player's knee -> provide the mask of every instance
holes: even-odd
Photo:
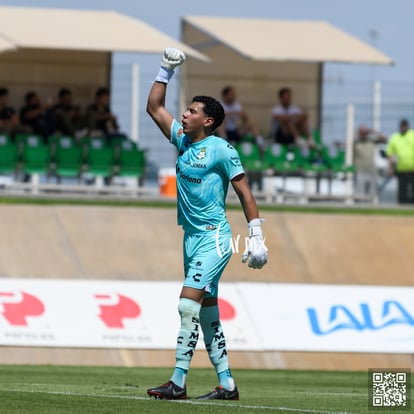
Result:
[[[201,305],[197,302],[193,300],[185,298],[180,298],[178,306],[178,310],[182,321],[187,321],[192,322],[194,317],[199,323],[199,317]]]

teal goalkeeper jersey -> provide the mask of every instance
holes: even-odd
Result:
[[[179,150],[176,165],[177,187],[177,202],[178,224],[182,226],[186,233],[199,233],[218,229],[230,232],[230,227],[226,216],[225,201],[230,180],[244,172],[238,153],[235,149],[222,138],[212,135],[207,137],[193,144],[190,138],[183,133],[182,127],[175,119],[171,126],[171,143]]]

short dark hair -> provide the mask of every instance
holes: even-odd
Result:
[[[222,89],[221,94],[223,96],[227,95],[230,92],[234,90],[234,87],[229,85],[227,86],[226,86]]]
[[[291,89],[287,87],[283,87],[279,89],[278,94],[279,98],[281,98],[284,94],[289,93],[291,93]]]
[[[8,88],[2,87],[0,87],[0,96],[6,96],[10,93],[9,92]]]
[[[209,96],[200,95],[193,97],[192,102],[199,102],[204,104],[203,110],[206,115],[213,118],[214,122],[211,128],[214,130],[221,125],[224,119],[225,115],[224,109],[221,103],[215,99]]]
[[[400,124],[400,126],[409,126],[409,123],[407,119],[401,119]]]
[[[100,97],[104,95],[109,95],[110,92],[108,88],[106,87],[101,87],[96,90],[95,97],[99,98]]]
[[[26,102],[28,102],[33,98],[38,95],[33,91],[29,91],[25,94],[25,98],[24,98]]]
[[[58,96],[60,99],[68,95],[72,95],[72,92],[67,88],[61,88],[59,92]]]

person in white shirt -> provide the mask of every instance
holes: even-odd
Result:
[[[264,138],[261,135],[257,127],[247,114],[242,106],[237,100],[237,94],[235,88],[232,86],[227,86],[222,89],[221,96],[221,103],[225,112],[225,118],[222,125],[217,130],[218,135],[228,140],[230,143],[235,144],[243,141],[245,136],[251,134],[254,138],[257,144],[262,148],[265,144]]]
[[[285,87],[278,90],[279,104],[273,107],[272,112],[271,138],[274,142],[286,145],[302,145],[305,141],[308,145],[312,145],[313,140],[310,133],[308,125],[307,116],[302,109],[297,106],[292,104],[292,92],[290,88]]]

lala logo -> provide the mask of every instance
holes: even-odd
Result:
[[[124,328],[124,319],[134,319],[139,317],[141,313],[141,310],[139,306],[135,301],[128,297],[120,294],[94,294],[99,303],[100,312],[99,317],[108,328]]]
[[[16,291],[14,292],[0,292],[0,312],[10,325],[15,326],[28,326],[28,317],[36,317],[41,315],[45,312],[45,307],[42,301],[36,297],[28,293],[21,291]]]
[[[397,300],[386,300],[379,306],[374,307],[366,303],[360,303],[356,310],[352,310],[347,306],[340,304],[332,305],[329,310],[322,312],[318,309],[314,308],[307,308],[308,315],[312,331],[317,335],[327,335],[340,330],[348,329],[358,331],[378,331],[393,326],[403,326],[407,331],[411,328],[414,328],[414,314],[410,310]]]

